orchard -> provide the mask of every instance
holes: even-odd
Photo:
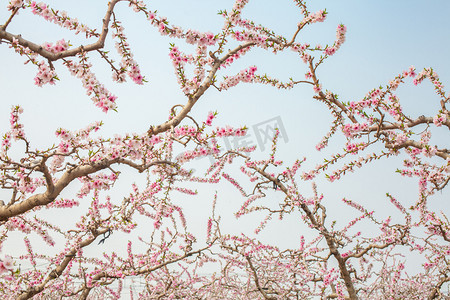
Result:
[[[434,19],[416,23],[417,49],[427,49],[428,53],[408,49],[396,54],[395,43],[381,45],[373,36],[370,46],[399,57],[417,53],[438,64],[416,68],[413,61],[392,73],[383,69],[388,63],[371,61],[372,48],[365,53],[372,66],[360,75],[374,81],[368,89],[352,70],[365,67],[366,60],[357,61],[367,44],[349,55],[352,28],[342,19],[336,23],[332,9],[319,8],[314,1],[223,1],[219,4],[201,0],[169,3],[131,0],[52,2],[13,0],[2,3],[0,35],[2,61],[2,82],[0,168],[0,293],[2,299],[450,299],[450,227],[449,214],[450,148],[448,136],[450,128],[450,94],[443,86],[449,81],[447,45],[421,43],[419,39],[445,32],[445,20],[424,33]],[[420,10],[420,4],[413,1],[408,9]],[[444,0],[431,5],[449,7]]]

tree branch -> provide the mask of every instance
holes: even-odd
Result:
[[[114,6],[121,0],[113,0],[109,2],[108,8],[103,21],[102,31],[97,42],[87,45],[82,45],[76,48],[71,49],[56,53],[51,52],[45,49],[40,45],[36,44],[29,40],[25,39],[20,35],[15,35],[10,33],[5,30],[7,26],[3,25],[0,29],[0,40],[3,39],[13,42],[13,38],[17,40],[19,45],[26,47],[50,61],[55,61],[63,58],[75,56],[82,52],[88,52],[100,49],[104,47],[105,40],[108,33],[108,28],[111,16],[113,12]]]

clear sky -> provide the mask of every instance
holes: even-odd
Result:
[[[122,85],[112,83],[109,66],[91,54],[99,80],[118,96],[118,113],[110,112],[106,115],[95,108],[78,80],[70,75],[59,62],[55,64],[60,80],[55,86],[38,87],[33,84],[36,68],[30,65],[23,65],[24,59],[13,53],[6,44],[0,45],[0,126],[2,134],[8,129],[10,105],[20,104],[24,109],[23,117],[26,133],[34,147],[47,147],[56,142],[54,131],[59,127],[75,130],[97,120],[103,120],[105,124],[102,135],[111,137],[114,133],[143,132],[151,125],[164,121],[172,104],[184,103],[185,98],[178,87],[168,55],[169,39],[160,37],[155,28],[149,26],[143,15],[137,15],[124,3],[118,3],[116,16],[123,24],[136,60],[149,83],[139,87],[130,82]],[[336,26],[341,23],[347,25],[347,38],[341,49],[320,68],[318,74],[324,88],[332,91],[348,101],[361,99],[371,89],[386,83],[412,64],[418,68],[433,67],[445,85],[450,85],[450,32],[450,1],[406,1],[317,0],[308,2],[311,11],[327,8],[328,14],[326,22],[312,25],[299,35],[299,41],[324,45],[334,42]],[[204,119],[208,112],[217,110],[219,114],[217,124],[248,125],[251,136],[249,140],[258,145],[253,126],[276,118],[284,127],[287,137],[281,142],[278,157],[291,164],[296,158],[308,157],[307,170],[343,147],[343,140],[338,138],[331,141],[330,148],[320,154],[314,148],[332,123],[326,107],[312,99],[313,92],[310,86],[298,86],[289,91],[280,91],[268,86],[243,84],[224,92],[208,91],[193,109],[192,115]],[[384,196],[387,191],[394,194],[407,206],[416,202],[418,191],[415,179],[405,179],[394,173],[397,167],[401,167],[401,157],[370,165],[331,184],[319,178],[319,190],[327,196],[327,205],[338,210],[339,215],[329,217],[340,221],[342,213],[351,212],[341,204],[340,198],[347,197],[365,205],[385,217],[394,209]],[[174,24],[193,29],[216,32],[221,28],[223,19],[216,14],[219,9],[231,9],[233,0],[174,0],[170,1],[154,0],[147,5]],[[224,214],[224,226],[234,233],[241,231],[252,234],[261,218],[257,216],[235,221],[232,215],[242,203],[242,199],[227,185],[202,189],[198,197],[185,200],[188,218],[208,217],[213,190],[218,190],[219,214]],[[302,17],[292,1],[252,0],[244,11],[243,16],[289,37]],[[258,50],[229,70],[234,71],[253,65],[258,65],[258,72],[266,72],[282,79],[303,79],[306,68],[293,53],[276,55]],[[22,12],[7,29],[37,43],[52,42],[64,38],[77,46],[83,40],[26,12]],[[416,88],[410,83],[397,91],[408,112],[415,117],[436,110],[439,100],[428,83]],[[99,28],[106,8],[106,1],[54,1],[47,2],[53,7],[66,11],[91,27]],[[299,241],[298,215],[282,222],[274,221],[260,237],[277,245],[294,247]],[[449,191],[434,196],[431,205],[449,211]],[[205,223],[194,223],[192,227],[203,235]],[[4,6],[0,11],[0,23],[4,22],[8,15]],[[436,143],[450,143],[438,133],[435,138]],[[113,53],[114,47],[109,37],[106,45]],[[138,181],[131,172],[126,182]],[[304,195],[310,195],[311,191],[307,182]],[[255,155],[262,157],[262,151],[257,149]],[[183,41],[174,41],[178,45],[183,46]],[[119,241],[110,241],[120,247]],[[198,165],[206,164],[203,159]]]

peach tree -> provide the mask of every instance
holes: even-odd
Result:
[[[78,130],[55,128],[56,142],[37,149],[27,134],[27,126],[37,126],[22,122],[21,114],[32,114],[18,103],[11,108],[8,129],[3,129],[0,153],[0,181],[3,199],[0,206],[0,245],[3,249],[0,266],[0,292],[12,299],[54,299],[120,298],[125,278],[140,278],[146,288],[129,296],[145,299],[444,299],[448,296],[450,240],[450,223],[444,212],[434,211],[428,204],[436,193],[445,189],[450,179],[450,150],[430,142],[433,131],[450,129],[449,98],[435,69],[416,70],[413,66],[400,72],[387,84],[368,91],[365,97],[356,101],[345,101],[321,82],[318,70],[344,45],[347,27],[343,24],[336,25],[336,39],[323,46],[314,46],[302,39],[302,31],[327,18],[327,10],[310,11],[303,0],[293,0],[301,17],[289,36],[285,36],[242,16],[248,0],[237,0],[232,7],[218,12],[224,23],[217,33],[181,28],[160,15],[146,1],[112,0],[105,4],[101,28],[90,27],[64,11],[44,3],[27,0],[10,0],[7,5],[8,17],[0,27],[0,42],[36,69],[34,84],[38,86],[58,84],[58,71],[65,68],[78,79],[96,108],[107,114],[120,114],[120,99],[101,82],[94,69],[101,59],[101,68],[111,69],[114,82],[123,83],[129,80],[140,86],[147,82],[130,47],[117,7],[126,6],[162,36],[170,40],[168,53],[184,102],[171,107],[164,122],[154,125],[152,121],[144,132],[101,137],[103,122],[97,120]],[[317,144],[318,151],[328,147],[331,137],[340,136],[344,143],[339,150],[312,169],[302,167],[305,158],[288,164],[277,158],[279,131],[273,136],[271,150],[265,159],[255,159],[253,146],[222,151],[221,137],[245,137],[247,126],[213,126],[217,113],[212,111],[201,119],[192,117],[196,107],[206,106],[207,90],[222,92],[247,83],[272,86],[278,89],[309,88],[314,91],[313,99],[326,107],[332,119],[330,130]],[[314,180],[322,176],[335,184],[349,172],[371,167],[371,162],[400,155],[405,161],[398,169],[399,176],[413,177],[418,181],[419,196],[414,203],[403,203],[388,193],[387,200],[401,217],[399,223],[391,218],[380,219],[356,200],[342,199],[354,212],[347,224],[341,227],[334,221],[340,217],[328,209]],[[297,213],[308,234],[300,236],[298,247],[285,249],[244,234],[229,234],[221,228],[220,212],[215,209],[216,201],[220,201],[222,180],[235,187],[243,196],[242,205],[235,214],[238,219],[257,212],[266,216],[261,223],[252,225],[258,234],[274,218]],[[227,71],[255,50],[270,53],[292,52],[305,68],[287,80],[257,71],[260,65],[252,65],[232,74]],[[191,232],[182,204],[173,199],[175,193],[196,195],[194,187],[217,185],[209,219],[204,222],[204,232]],[[431,82],[439,98],[438,108],[432,114],[416,116],[409,113],[396,93],[397,87],[407,84],[420,85],[425,81]],[[30,36],[9,30],[12,24],[26,13],[65,30],[68,38],[51,42],[39,43]],[[126,192],[115,190],[128,168],[141,174],[144,182],[131,184]],[[123,255],[107,247],[109,239],[119,233],[126,237]],[[27,252],[19,257],[5,246],[19,235]],[[200,175],[189,168],[203,157],[210,157],[212,164]],[[72,224],[60,224],[52,215],[67,211],[78,219]],[[413,274],[404,267],[417,257],[423,259]],[[105,246],[103,254],[93,255],[88,249],[98,245]],[[72,46],[68,39],[77,34],[84,42]],[[201,270],[212,265],[216,271],[208,276]],[[304,190],[302,183],[312,181],[312,191]],[[109,49],[108,39],[114,41],[115,49]],[[145,237],[137,233],[139,228],[145,228]]]

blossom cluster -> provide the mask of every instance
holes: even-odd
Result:
[[[298,25],[300,27],[306,24],[310,24],[318,22],[322,22],[325,21],[327,14],[327,12],[323,10],[316,11],[318,12],[308,14]]]
[[[145,4],[141,1],[135,1],[131,0],[130,5],[135,12],[142,12],[146,15],[147,19],[151,24],[157,28],[161,35],[168,35],[169,37],[176,38],[184,39],[187,43],[192,45],[196,44],[200,46],[206,46],[215,45],[217,37],[213,33],[209,32],[201,32],[191,29],[184,31],[181,27],[175,26],[171,26],[165,17],[159,17],[156,11],[152,11],[148,10]]]
[[[193,60],[192,54],[191,56],[184,55],[181,51],[180,51],[178,47],[175,46],[170,48],[169,56],[172,61],[173,65],[176,69],[183,67],[187,62],[192,62]]]
[[[110,26],[116,31],[112,35],[113,38],[118,38],[119,41],[115,43],[116,50],[122,58],[120,64],[120,70],[113,73],[113,80],[120,82],[126,81],[123,75],[126,70],[128,75],[136,84],[143,84],[144,78],[141,74],[140,69],[138,65],[134,59],[132,54],[130,51],[129,45],[123,31],[125,30],[121,25],[119,21],[115,20]]]
[[[388,88],[393,91],[395,91],[402,82],[403,84],[403,79],[407,78],[408,77],[412,77],[416,76],[415,70],[414,66],[411,66],[408,71],[403,71],[402,74],[400,74],[394,78],[395,79],[389,81],[389,83]],[[413,80],[414,84],[416,84],[416,80]]]
[[[48,83],[54,85],[57,78],[55,71],[49,67],[46,63],[42,61],[38,65],[39,70],[34,79],[36,85],[41,87],[43,85]]]
[[[189,150],[184,152],[182,155],[178,156],[177,162],[186,162],[192,160],[196,158],[203,157],[207,156],[215,152],[210,149],[204,147],[200,147],[200,148],[191,151]]]
[[[54,44],[48,42],[43,44],[43,48],[50,52],[55,53],[61,52],[67,50],[70,44],[63,39],[58,41],[57,41],[55,45],[52,45]]]
[[[347,30],[345,25],[341,24],[337,27],[337,39],[333,46],[329,47],[328,47],[324,50],[325,54],[330,56],[334,54],[341,46],[345,41],[345,37],[346,31]]]
[[[360,132],[368,129],[368,124],[366,123],[354,123],[352,124],[346,124],[343,126],[342,127],[342,131],[346,137],[351,137]]]
[[[438,127],[442,126],[443,124],[447,122],[447,118],[448,112],[447,113],[440,111],[433,119],[433,123]]]
[[[23,0],[10,0],[8,5],[7,8],[7,9],[11,11],[15,9],[22,8],[24,4]]]
[[[23,128],[24,126],[19,121],[19,117],[23,112],[23,111],[22,107],[18,106],[14,106],[11,108],[10,121],[10,126],[11,130],[10,133],[14,140],[25,138],[25,133]]]
[[[207,121],[206,119],[205,123],[207,126],[211,126],[212,124],[213,119],[216,117],[217,113],[218,112],[209,112],[207,117]]]
[[[82,53],[79,64],[74,62],[70,60],[66,60],[65,64],[73,76],[80,78],[88,96],[92,96],[91,98],[97,107],[101,108],[103,112],[108,112],[110,109],[115,110],[117,107],[116,101],[117,97],[108,91],[97,79],[94,73],[90,69],[91,65],[86,61],[87,57]]]
[[[77,18],[70,18],[65,11],[60,11],[53,9],[46,4],[41,2],[37,4],[35,1],[31,1],[27,0],[33,14],[38,15],[42,17],[46,20],[54,23],[62,27],[70,30],[74,30],[76,34],[81,33],[85,33],[87,37],[98,36],[98,34],[93,30],[88,27],[84,24],[80,23]]]
[[[7,255],[5,255],[5,257],[1,260],[0,261],[0,274],[9,273],[7,272],[12,272],[14,267],[14,262],[11,256]],[[13,280],[13,279],[12,275],[9,274],[4,277],[7,280]]]
[[[219,84],[219,88],[222,90],[226,90],[230,88],[235,86],[241,82],[244,82],[249,83],[253,82],[255,77],[255,73],[257,69],[256,66],[254,66],[247,69],[240,71],[237,75],[233,76],[225,76],[223,81]]]
[[[219,137],[238,136],[244,136],[246,133],[246,127],[240,128],[235,129],[230,126],[226,126],[228,127],[221,127],[220,129],[218,126],[214,132],[213,130],[213,134],[217,135]]]
[[[247,53],[252,49],[251,47],[247,47],[237,51],[237,52],[233,54],[224,61],[220,66],[220,68],[225,68],[229,66],[234,62],[243,56]],[[234,35],[237,40],[239,40],[237,36],[239,32],[235,32]]]
[[[57,199],[48,205],[48,207],[61,208],[70,208],[74,207],[79,206],[79,202],[75,200],[71,199],[67,199],[61,198],[62,199]]]

